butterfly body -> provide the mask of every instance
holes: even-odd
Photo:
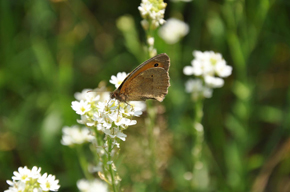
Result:
[[[167,54],[163,53],[156,56],[142,63],[129,74],[118,88],[111,94],[111,98],[114,98],[122,102],[133,101],[143,101],[149,99],[154,99],[160,102],[162,101],[168,92],[168,88],[170,85],[169,80],[169,76],[168,72],[170,64],[170,60]]]

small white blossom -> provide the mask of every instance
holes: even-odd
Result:
[[[31,170],[29,169],[25,166],[24,168],[20,167],[18,168],[18,172],[16,171],[13,172],[14,176],[12,177],[13,181],[19,181],[17,180],[21,181],[25,182],[25,181],[29,180],[29,175],[30,177]]]
[[[48,190],[52,191],[56,191],[58,190],[60,186],[58,185],[59,181],[60,180],[55,180],[55,176],[51,175],[52,174],[47,175],[47,173],[46,173],[42,175],[38,180],[43,191],[48,191]]]
[[[225,60],[224,62],[220,62],[216,64],[215,70],[216,74],[220,77],[229,77],[227,76],[231,75],[232,71],[232,67],[228,65],[227,66]]]
[[[186,91],[186,92],[191,93],[193,94],[193,98],[198,98],[202,97],[209,98],[212,96],[212,89],[208,87],[203,86],[202,80],[200,79],[190,79],[185,83]]]
[[[31,171],[30,173],[30,177],[34,179],[36,179],[40,177],[41,176],[40,172],[41,170],[40,166],[38,169],[36,166],[34,166]]]
[[[82,179],[77,182],[77,186],[80,191],[81,192],[108,192],[108,188],[107,184],[97,179],[95,179],[90,181],[83,179]]]
[[[79,101],[80,102],[76,101],[73,101],[71,106],[74,111],[76,111],[77,114],[82,115],[89,111],[91,108],[88,102],[83,100]]]
[[[127,76],[128,75],[124,72],[120,72],[116,75],[118,76],[113,75],[111,76],[111,80],[109,82],[113,84],[113,86],[114,84],[116,88],[118,88]]]
[[[189,30],[189,26],[184,22],[180,20],[173,18],[169,19],[168,19],[166,23],[159,29],[158,33],[161,38],[169,44],[174,44],[178,42],[181,38],[188,34]]]
[[[94,92],[88,92],[85,96],[85,100],[87,100],[89,102],[94,102],[99,100],[100,99],[100,95],[96,95],[96,93]]]
[[[70,127],[66,126],[62,129],[63,134],[61,142],[64,145],[70,146],[76,144],[82,144],[86,142],[92,142],[90,141],[94,140],[94,136],[91,135],[89,129],[85,127],[81,128],[75,125],[75,126]]]
[[[205,76],[204,81],[205,79],[205,82],[209,87],[214,88],[218,88],[223,86],[224,84],[224,80],[218,77],[209,76]]]
[[[93,120],[86,115],[81,115],[81,119],[77,119],[77,122],[81,124],[86,125],[90,127],[94,125],[95,123]]]
[[[193,71],[193,67],[191,66],[185,66],[183,70],[183,73],[186,75],[193,75],[194,74]],[[201,75],[201,72],[200,73]]]
[[[148,46],[153,46],[154,44],[154,37],[150,37],[148,38],[147,39],[147,43],[150,45]]]
[[[127,135],[123,133],[117,128],[115,128],[108,130],[108,129],[104,131],[104,132],[112,138],[118,137],[120,139],[124,141],[125,141],[125,140],[127,136]]]
[[[83,89],[82,92],[76,92],[74,95],[74,97],[79,101],[87,99],[86,98],[87,93],[90,91],[92,91],[92,89]]]

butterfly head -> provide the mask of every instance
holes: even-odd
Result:
[[[119,89],[117,89],[113,92],[112,92],[110,96],[111,96],[111,99],[115,99],[121,101],[122,102],[126,102],[126,98],[124,94],[120,94],[120,93]]]

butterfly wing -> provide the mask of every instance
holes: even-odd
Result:
[[[170,64],[170,60],[167,54],[163,53],[156,56],[144,62],[134,69],[125,79],[122,83],[115,91],[111,93],[111,97],[123,102],[132,101],[137,101],[149,99],[155,99],[159,101],[162,101],[168,92],[169,82],[169,76],[168,72]]]
[[[168,72],[170,64],[170,60],[167,54],[163,53],[162,53],[144,62],[137,67],[129,74],[118,88],[120,94],[124,94],[125,93],[125,89],[131,82],[136,77],[141,73],[148,69],[153,68],[159,67],[164,69],[167,73]]]
[[[164,68],[160,67],[153,67],[155,68],[150,68],[140,73],[133,79],[130,82],[126,87],[124,91],[125,95],[126,101],[137,101],[149,99],[154,99],[159,101],[159,102],[163,101],[163,100],[165,96],[168,92],[168,87],[170,86],[168,73]]]

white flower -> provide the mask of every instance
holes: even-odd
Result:
[[[29,177],[35,179],[39,178],[41,175],[40,173],[41,169],[40,167],[38,168],[35,166],[34,166],[31,171]]]
[[[96,123],[86,115],[81,115],[81,119],[77,119],[77,122],[81,124],[86,125],[90,127],[94,125]]]
[[[202,80],[200,79],[189,79],[186,83],[185,82],[186,92],[191,93],[193,94],[193,98],[196,99],[201,97],[210,98],[212,95],[212,89],[211,89],[208,87],[203,86]]]
[[[130,101],[129,103],[130,105],[128,106],[127,105],[128,111],[130,110],[134,111],[134,116],[138,116],[142,115],[142,112],[146,110],[146,103],[143,101]],[[131,105],[132,107],[133,105],[133,109],[129,108],[130,106]],[[126,108],[124,109],[126,110]],[[126,111],[124,112],[126,113]]]
[[[229,77],[227,76],[231,75],[232,71],[232,67],[228,65],[227,66],[225,60],[224,62],[220,62],[216,64],[215,70],[216,74],[220,77]]]
[[[220,78],[211,76],[205,76],[204,81],[205,79],[205,82],[209,87],[214,88],[218,88],[223,86],[224,84],[224,80]]]
[[[154,37],[150,37],[148,38],[147,39],[147,43],[151,46],[155,45],[154,44]]]
[[[116,75],[118,76],[113,75],[111,76],[111,80],[109,82],[113,84],[113,86],[114,84],[116,88],[118,88],[127,76],[128,75],[124,72],[120,72]]]
[[[38,180],[38,181],[40,184],[41,189],[44,191],[56,191],[58,190],[60,186],[58,184],[59,180],[55,180],[55,176],[54,176],[50,174],[47,177],[47,173],[43,174]]]
[[[76,101],[73,101],[71,106],[73,110],[75,110],[77,114],[82,115],[89,111],[91,108],[91,107],[87,101],[81,100],[80,102]]]
[[[83,89],[82,92],[76,92],[74,95],[75,98],[80,101],[83,100],[85,100],[86,96],[89,91],[92,91],[92,89]]]
[[[108,192],[108,188],[107,184],[97,179],[95,179],[90,181],[83,179],[82,179],[77,182],[77,186],[80,191],[81,192]]]
[[[103,127],[106,129],[108,129],[112,127],[112,124],[114,120],[113,117],[115,113],[109,114],[103,113],[101,114],[103,119],[101,119],[103,120],[99,122],[101,122]]]
[[[202,81],[199,79],[194,79],[196,80],[192,79],[190,79],[186,82],[185,86],[186,88],[186,92],[190,93],[194,91],[198,91],[202,90],[203,84],[202,86]]]
[[[5,192],[24,192],[24,191],[26,187],[26,183],[22,181],[14,182],[13,182],[9,180],[7,180],[7,182],[10,186],[9,189],[4,191]]]
[[[86,142],[92,142],[90,141],[94,140],[94,136],[91,135],[89,129],[85,127],[81,128],[75,125],[75,126],[70,127],[66,126],[62,129],[63,134],[62,139],[61,141],[62,145],[68,145],[68,146],[76,144],[82,144]]]
[[[125,140],[127,136],[127,135],[123,133],[117,128],[113,128],[113,129],[108,130],[110,129],[108,129],[103,132],[108,135],[112,138],[118,137],[120,139],[124,141],[125,141]]]
[[[31,170],[29,169],[25,166],[24,168],[20,167],[18,168],[18,172],[16,171],[13,172],[14,176],[12,177],[13,181],[24,181],[24,182],[28,180],[29,180],[29,175],[30,177]]]
[[[99,95],[95,92],[88,92],[85,96],[85,100],[89,102],[94,102],[99,100],[100,99],[100,95]]]
[[[183,70],[183,73],[186,75],[193,75],[194,74],[193,71],[193,67],[191,66],[185,66]],[[201,75],[201,72],[200,73]]]
[[[188,34],[189,30],[189,26],[184,22],[180,20],[173,18],[169,19],[168,19],[166,23],[159,29],[158,33],[161,38],[169,44],[174,44],[178,42],[181,38]]]

